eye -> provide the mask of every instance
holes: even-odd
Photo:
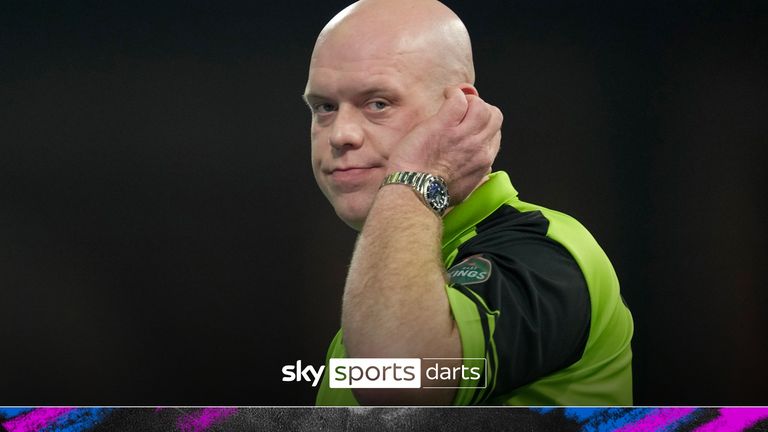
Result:
[[[328,103],[320,103],[312,105],[312,109],[314,113],[321,114],[326,114],[331,112],[336,111],[336,107],[334,104]]]
[[[368,109],[375,112],[383,111],[384,110],[390,106],[386,101],[381,100],[378,100],[370,102],[367,105]]]

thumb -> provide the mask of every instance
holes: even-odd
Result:
[[[447,87],[444,91],[445,100],[436,115],[440,122],[447,126],[455,126],[461,123],[468,109],[468,103],[466,95],[461,90],[459,87]]]

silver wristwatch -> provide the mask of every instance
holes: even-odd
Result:
[[[443,178],[422,172],[393,172],[385,177],[381,187],[391,184],[404,184],[412,187],[412,188],[426,205],[438,214],[441,217],[449,205],[449,197],[446,183]]]

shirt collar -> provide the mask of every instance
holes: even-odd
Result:
[[[489,175],[489,179],[472,192],[469,197],[451,210],[443,219],[443,245],[448,245],[465,232],[487,217],[512,198],[516,197],[518,193],[513,186],[506,172],[498,171]]]

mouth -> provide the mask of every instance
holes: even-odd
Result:
[[[360,166],[338,167],[332,169],[327,172],[334,182],[339,183],[359,183],[368,179],[368,176],[380,166],[370,165],[372,166]]]
[[[373,168],[371,167],[347,167],[345,168],[338,168],[334,169],[329,173],[333,174],[337,173],[354,172],[362,171],[365,170]]]

